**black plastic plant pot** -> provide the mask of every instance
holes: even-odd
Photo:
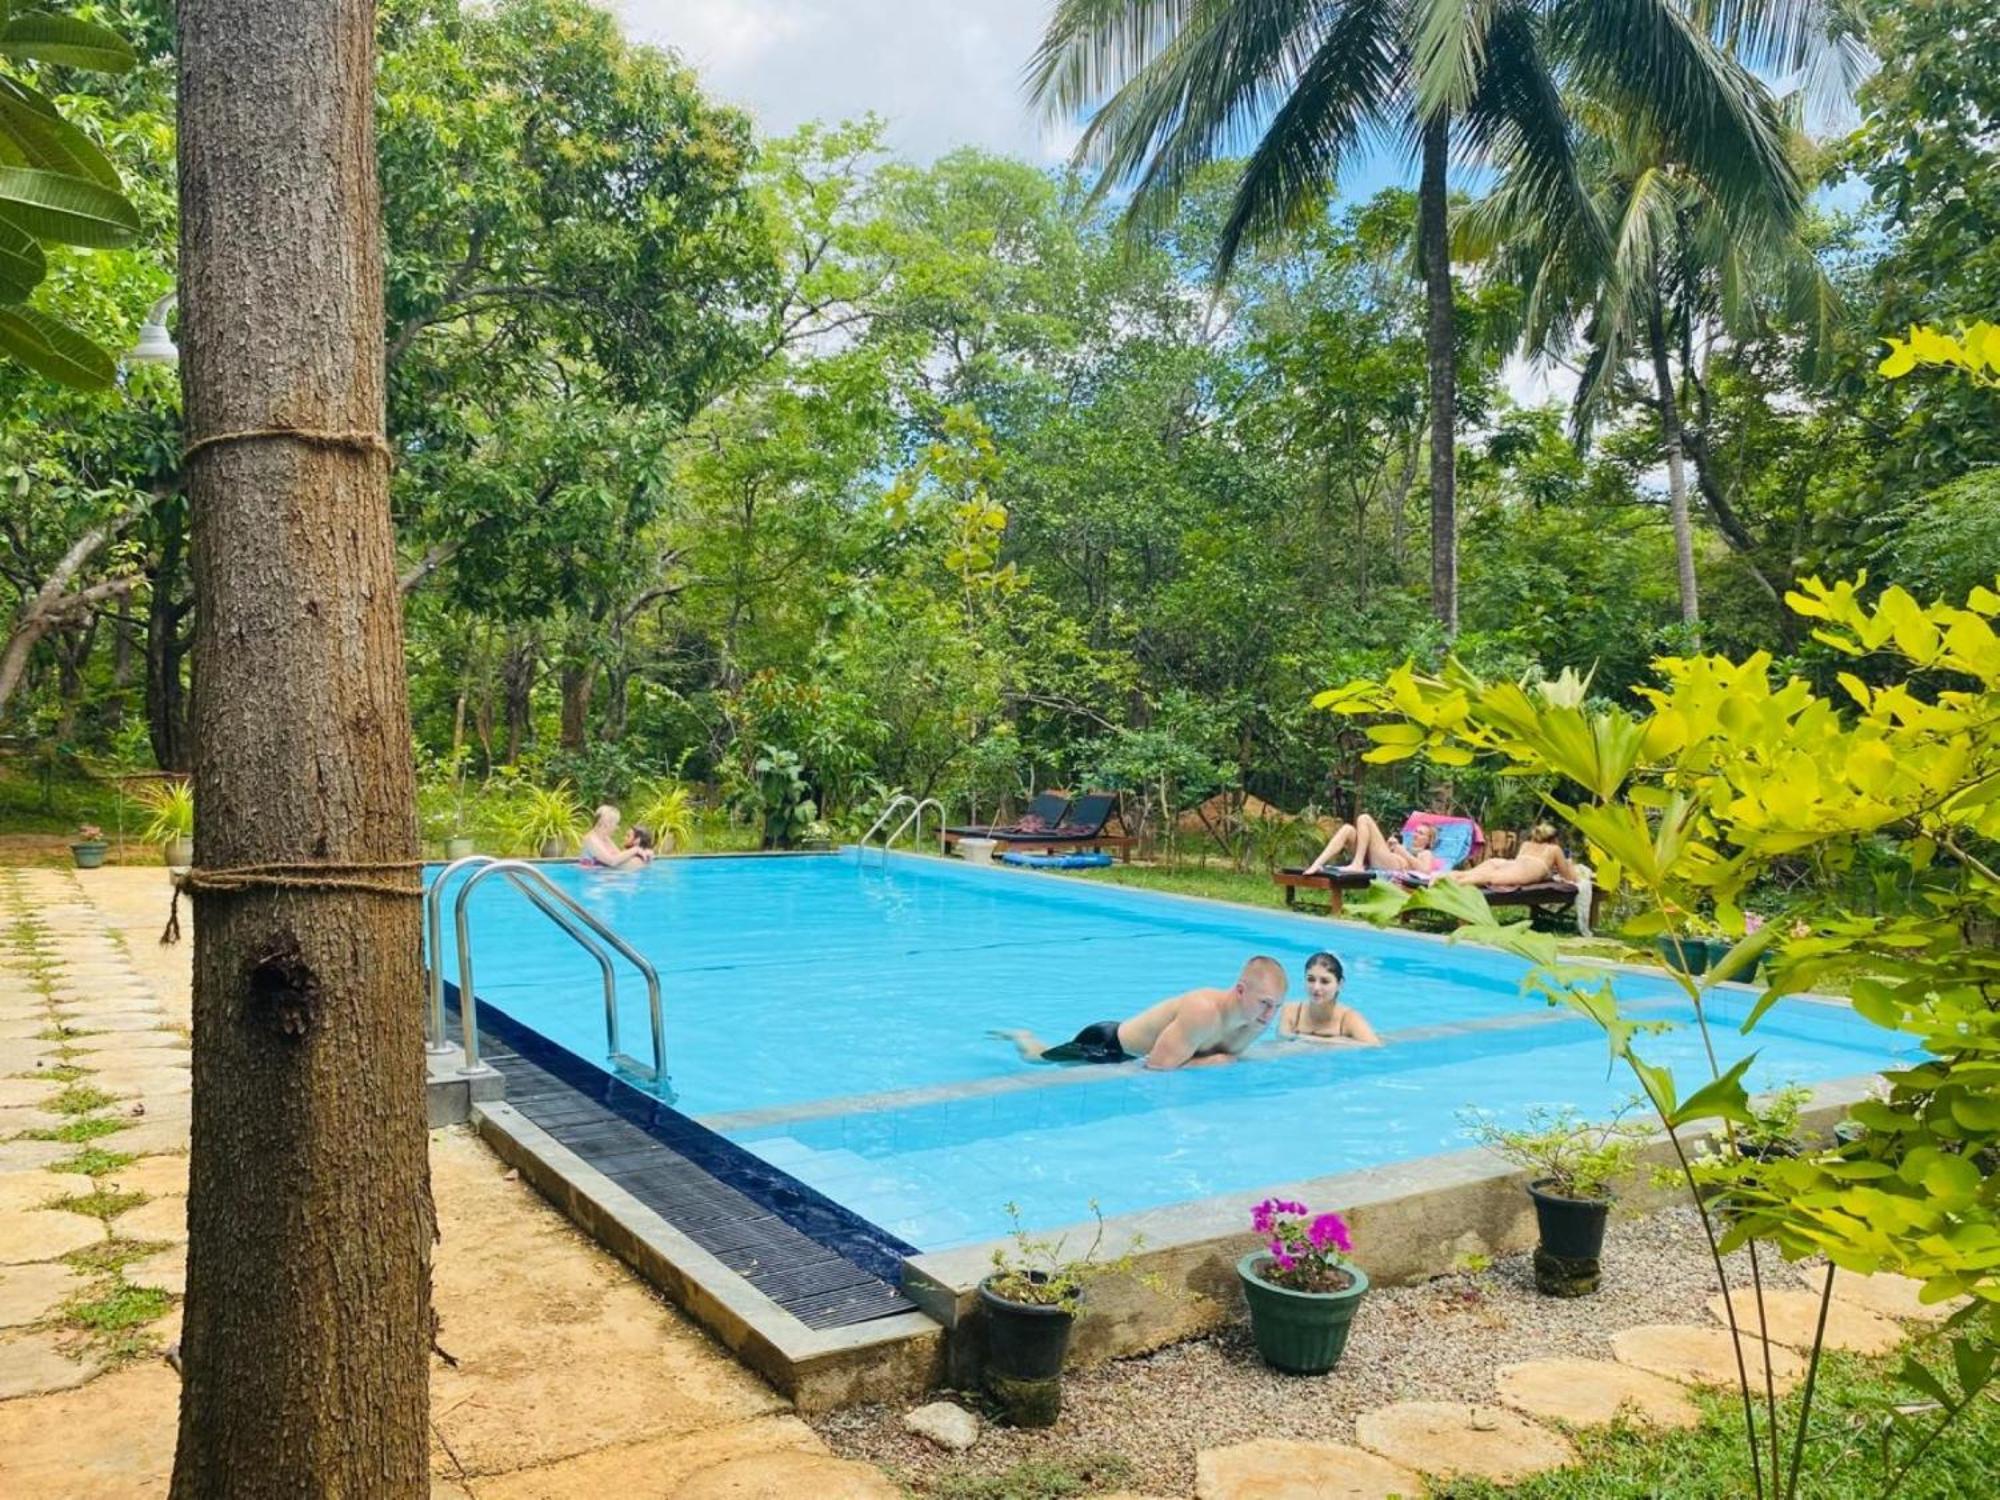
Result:
[[[1547,1191],[1554,1179],[1544,1179],[1529,1185],[1528,1190],[1536,1210],[1542,1249],[1564,1261],[1594,1261],[1600,1256],[1610,1207],[1610,1198],[1571,1198]]]
[[[1061,1373],[1074,1322],[1074,1314],[1060,1307],[1019,1302],[1000,1296],[983,1280],[979,1289],[986,1322],[986,1385],[1013,1425],[1025,1427],[1053,1425],[1061,1410]]]

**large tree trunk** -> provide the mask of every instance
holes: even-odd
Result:
[[[1683,623],[1692,631],[1698,631],[1700,619],[1680,414],[1670,367],[1661,308],[1656,296],[1649,307],[1649,341],[1658,394],[1661,427],[1668,474],[1670,518],[1675,547],[1679,604]]]
[[[193,691],[198,870],[332,862],[381,867],[374,880],[413,887],[418,849],[400,610],[383,449],[351,437],[271,438],[273,428],[379,436],[384,428],[381,230],[373,135],[374,7],[366,0],[181,0],[179,134],[182,330],[198,621]],[[262,883],[196,895],[192,1154],[182,1408],[172,1491],[175,1498],[427,1495],[428,1258],[434,1230],[427,1178],[417,901],[391,894]]]
[[[1433,612],[1451,637],[1458,631],[1458,557],[1455,500],[1455,330],[1447,208],[1448,121],[1441,116],[1424,124],[1419,202],[1419,247],[1426,287],[1427,307],[1426,334],[1430,407],[1431,591]]]
[[[538,660],[538,641],[533,633],[529,632],[510,641],[502,662],[501,671],[506,727],[506,764],[518,764],[531,725],[532,695]]]

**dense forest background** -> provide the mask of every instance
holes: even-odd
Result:
[[[1451,649],[1487,676],[1589,672],[1594,694],[1624,699],[1657,655],[1699,643],[1815,677],[1833,672],[1781,601],[1796,577],[1870,575],[1926,598],[1959,597],[2000,570],[2000,394],[1967,382],[1879,379],[1884,334],[1993,315],[2000,294],[2000,15],[1978,0],[1869,4],[1876,73],[1852,134],[1794,141],[1796,166],[1819,189],[1791,245],[1735,244],[1696,191],[1665,192],[1647,209],[1661,355],[1590,369],[1591,307],[1543,361],[1554,388],[1586,397],[1524,406],[1523,339],[1537,333],[1538,264],[1474,196],[1456,201],[1461,626],[1449,641],[1430,600],[1423,296],[1411,193],[1331,204],[1282,243],[1247,249],[1221,286],[1210,275],[1235,168],[1205,168],[1168,223],[1135,238],[1081,179],[968,149],[920,167],[890,158],[873,119],[761,138],[672,55],[626,43],[612,18],[578,0],[384,0],[378,122],[388,244],[390,422],[417,742],[431,836],[467,830],[481,801],[566,784],[577,800],[656,798],[673,782],[763,828],[862,824],[894,787],[982,816],[1045,784],[1121,788],[1131,822],[1157,827],[1218,792],[1300,809],[1392,813],[1437,794],[1501,826],[1529,815],[1530,788],[1427,766],[1367,767],[1357,731],[1309,705],[1321,688]],[[186,768],[193,617],[176,372],[134,364],[111,392],[82,395],[6,366],[0,432],[0,775],[92,773]],[[87,6],[137,41],[145,66],[87,95],[44,83],[119,161],[147,227],[138,249],[56,257],[45,300],[110,348],[126,347],[174,268],[172,18],[161,0]],[[1663,389],[1684,429],[1695,587],[1678,579],[1663,460]],[[1598,185],[1608,201],[1632,182],[1607,140]]]

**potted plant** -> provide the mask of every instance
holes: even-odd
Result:
[[[1794,1081],[1785,1085],[1769,1096],[1762,1105],[1750,1107],[1753,1124],[1737,1127],[1735,1134],[1737,1151],[1741,1156],[1761,1161],[1798,1157],[1801,1149],[1800,1124],[1804,1107],[1812,1097],[1812,1089]]]
[[[194,795],[191,782],[186,779],[149,784],[140,794],[140,800],[150,816],[141,834],[142,841],[162,845],[166,865],[173,868],[188,868],[193,861]]]
[[[1540,1234],[1534,1265],[1538,1290],[1553,1296],[1581,1296],[1595,1291],[1600,1283],[1599,1260],[1612,1200],[1611,1183],[1633,1169],[1645,1127],[1624,1120],[1629,1104],[1608,1122],[1592,1124],[1571,1108],[1529,1110],[1523,1129],[1505,1129],[1484,1118],[1473,1119],[1473,1138],[1531,1175],[1527,1190],[1535,1209]]]
[[[825,820],[816,819],[807,824],[800,841],[800,847],[808,851],[825,852],[833,849],[832,828]]]
[[[1131,1269],[1131,1252],[1110,1261],[1098,1260],[1105,1229],[1096,1200],[1089,1205],[1096,1220],[1096,1235],[1080,1256],[1068,1256],[1066,1238],[1034,1239],[1022,1228],[1016,1204],[1006,1204],[1015,1248],[996,1247],[992,1255],[993,1270],[979,1284],[979,1299],[985,1319],[985,1386],[1013,1426],[1042,1427],[1053,1425],[1061,1411],[1061,1373],[1077,1310],[1089,1281]]]
[[[632,819],[633,825],[647,828],[654,836],[656,853],[666,854],[691,844],[696,824],[694,800],[691,789],[683,783],[662,779],[639,788],[637,810]]]
[[[101,828],[95,825],[86,824],[79,827],[70,844],[76,868],[93,869],[103,866],[108,850],[108,844],[103,838]]]
[[[1346,1259],[1353,1243],[1344,1219],[1332,1211],[1311,1216],[1305,1204],[1272,1198],[1252,1209],[1252,1228],[1266,1243],[1240,1259],[1238,1266],[1258,1353],[1268,1365],[1287,1373],[1320,1374],[1332,1369],[1342,1356],[1356,1309],[1370,1286],[1365,1273]]]
[[[560,858],[566,853],[571,839],[583,821],[584,811],[567,780],[545,789],[529,785],[522,789],[513,829],[517,843],[537,850],[542,858]]]

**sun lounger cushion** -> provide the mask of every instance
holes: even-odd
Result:
[[[1435,832],[1432,850],[1447,869],[1454,868],[1467,861],[1476,847],[1484,843],[1483,833],[1475,821],[1464,817],[1427,813],[1412,813],[1406,820],[1400,835],[1406,847],[1411,845],[1415,830],[1428,826]]]
[[[1081,852],[1060,854],[1044,854],[1021,852],[1008,852],[998,857],[1004,863],[1020,867],[1050,869],[1077,869],[1106,867],[1114,863],[1110,854]]]

